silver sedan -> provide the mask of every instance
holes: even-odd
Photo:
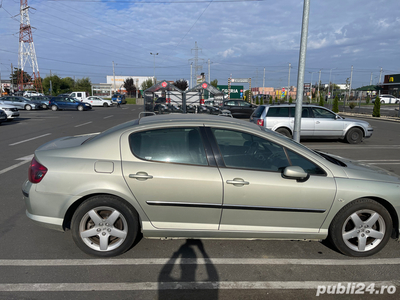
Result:
[[[71,229],[74,241],[81,250],[93,256],[109,257],[121,254],[130,248],[141,232],[148,238],[190,238],[320,240],[329,238],[341,253],[351,256],[370,256],[381,250],[391,238],[399,238],[400,178],[392,173],[358,162],[313,151],[281,135],[251,123],[219,116],[173,114],[146,117],[119,125],[102,133],[61,138],[43,145],[36,150],[29,169],[29,178],[22,186],[28,217],[41,225],[60,230]]]

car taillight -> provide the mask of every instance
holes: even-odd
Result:
[[[264,126],[264,119],[258,119],[257,121],[257,125],[262,126]]]
[[[30,165],[28,174],[29,180],[30,182],[35,183],[39,183],[43,178],[47,172],[48,169],[44,166],[39,163],[33,158]]]

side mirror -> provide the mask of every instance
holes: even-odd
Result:
[[[301,167],[297,166],[288,166],[283,170],[282,177],[286,179],[294,179],[298,181],[299,182],[304,182],[308,180],[310,176],[309,174],[304,171]]]

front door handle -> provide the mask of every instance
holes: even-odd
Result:
[[[242,180],[244,179],[239,178],[235,178],[232,180],[227,180],[226,182],[227,184],[231,184],[235,186],[238,186],[249,185],[249,182]]]
[[[134,178],[138,180],[143,181],[148,179],[152,179],[154,177],[151,175],[149,175],[145,172],[138,172],[135,174],[129,174],[129,178]]]

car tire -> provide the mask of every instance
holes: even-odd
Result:
[[[77,110],[79,111],[83,111],[84,109],[85,108],[81,105],[78,105]]]
[[[398,99],[395,103],[395,104],[399,104],[400,101]]]
[[[118,198],[110,195],[101,195],[91,197],[82,203],[77,209],[72,217],[71,226],[73,240],[82,251],[90,255],[101,257],[111,257],[120,255],[129,249],[133,244],[139,232],[139,219],[136,211]]]
[[[109,104],[105,103],[104,102],[103,107],[108,107],[108,105]]]
[[[385,101],[383,100],[381,100],[381,104],[385,104]]]
[[[352,128],[347,132],[346,137],[346,141],[350,144],[356,144],[360,143],[363,139],[363,133],[361,129],[357,128]]]
[[[42,104],[42,109],[48,109],[48,108],[46,104]]]
[[[335,247],[342,253],[349,256],[360,257],[364,257],[374,255],[384,248],[391,236],[393,225],[391,216],[387,209],[379,203],[371,199],[361,198],[350,203],[341,209],[334,218],[329,229],[329,237]]]
[[[24,109],[25,107],[25,110],[29,111],[32,110],[32,106],[30,105],[25,105]]]
[[[59,108],[55,105],[52,105],[51,107],[52,111],[57,111],[58,109]]]
[[[289,138],[292,138],[292,135],[288,129],[284,128],[279,128],[275,131]]]

